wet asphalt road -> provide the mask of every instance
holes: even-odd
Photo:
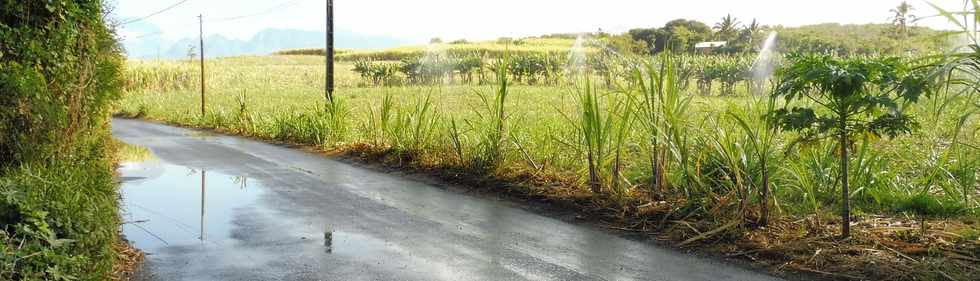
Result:
[[[572,224],[526,211],[507,203],[449,191],[417,181],[353,166],[307,152],[235,137],[216,135],[134,120],[113,119],[113,135],[124,142],[149,148],[161,163],[136,165],[133,171],[122,170],[124,207],[137,211],[126,201],[142,200],[138,207],[169,219],[156,219],[131,233],[156,233],[144,243],[138,239],[136,244],[149,254],[136,280],[779,280],[768,275],[622,238],[591,227]],[[188,202],[204,202],[203,198],[190,200],[177,195],[142,193],[145,183],[158,176],[151,172],[165,167],[188,167],[188,176],[196,170],[207,170],[207,175],[233,175],[248,179],[251,197],[232,197],[211,186],[207,200],[219,209],[208,209],[205,220],[204,209]],[[179,221],[181,212],[195,214],[201,209],[199,235],[188,239],[198,221]],[[166,233],[178,227],[188,233],[183,240]],[[166,189],[183,183],[158,181],[155,190]],[[225,224],[217,228],[206,227],[204,222]]]

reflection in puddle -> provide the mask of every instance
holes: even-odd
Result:
[[[367,260],[378,260],[399,250],[386,242],[372,237],[360,234],[337,231],[324,232],[324,243],[325,253],[338,255]]]
[[[119,170],[124,181],[122,187],[124,225],[123,230],[125,237],[139,248],[151,252],[167,246],[202,244],[221,244],[230,238],[232,222],[235,209],[246,207],[253,204],[264,191],[261,185],[248,182],[247,178],[223,174],[218,172],[199,170],[152,160],[140,162],[125,162]]]
[[[124,162],[119,169],[123,182],[121,190],[124,222],[123,231],[127,239],[137,247],[152,254],[171,246],[193,246],[198,245],[219,248],[233,248],[240,245],[240,236],[231,237],[234,229],[243,227],[234,214],[255,214],[256,208],[261,213],[264,208],[255,201],[267,191],[259,182],[243,177],[171,164],[154,158],[150,157]],[[339,231],[331,226],[318,230],[323,234],[322,254],[340,256],[362,260],[380,260],[398,251],[387,242],[364,234]],[[298,237],[310,229],[290,229],[296,225],[289,224],[285,218],[277,218],[277,233]]]

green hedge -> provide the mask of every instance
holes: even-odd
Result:
[[[104,6],[101,1],[27,0],[0,0],[0,280],[106,280],[111,272],[114,255],[112,248],[118,231],[117,197],[108,150],[108,115],[111,103],[120,94],[121,50],[104,17]]]

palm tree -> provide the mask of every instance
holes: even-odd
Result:
[[[728,40],[732,39],[737,31],[741,23],[735,18],[730,14],[729,14],[721,19],[721,22],[716,23],[714,28],[719,37],[718,38],[722,40]]]
[[[747,44],[751,47],[754,42],[755,35],[759,33],[762,29],[760,24],[758,23],[757,19],[753,19],[751,23],[745,26],[742,31],[742,36],[746,37]]]
[[[917,17],[910,12],[916,9],[913,6],[904,1],[899,5],[889,11],[893,13],[892,19],[891,17],[892,22],[896,27],[897,32],[902,35],[907,34],[908,30],[908,23],[917,19]]]
[[[761,30],[761,26],[758,22],[757,19],[753,19],[751,23],[745,26],[745,30],[748,30],[751,34],[755,34],[759,31]]]

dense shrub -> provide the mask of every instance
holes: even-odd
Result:
[[[112,268],[112,244],[117,238],[116,192],[107,151],[109,103],[119,96],[122,57],[112,29],[106,26],[104,5],[100,0],[77,1],[26,1],[0,0],[0,129],[0,205],[4,210],[0,217],[0,280],[106,280]]]

